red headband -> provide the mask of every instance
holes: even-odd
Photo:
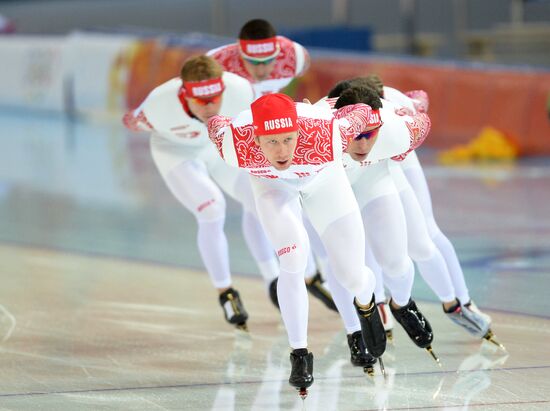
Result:
[[[200,81],[183,81],[183,87],[187,96],[202,99],[207,99],[216,96],[220,94],[224,91],[225,87],[223,81],[221,77],[217,78]]]
[[[257,136],[277,134],[294,131],[298,130],[296,105],[294,101],[289,97],[283,94],[275,93],[277,94],[268,94],[261,97],[254,101],[251,105],[251,109],[254,129]]]
[[[276,56],[280,50],[278,42],[276,37],[269,38],[257,40],[239,40],[240,48],[242,53],[244,57],[259,60],[263,60],[272,58]]]
[[[380,113],[378,109],[376,110],[373,109],[370,114],[368,121],[367,127],[377,126],[381,125],[381,120]]]

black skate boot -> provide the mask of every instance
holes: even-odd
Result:
[[[321,275],[318,271],[315,276],[311,280],[309,284],[306,281],[306,287],[309,293],[321,301],[325,306],[331,310],[338,312],[337,308],[334,302],[330,293],[324,285]]]
[[[370,354],[366,351],[365,343],[364,343],[361,331],[357,331],[352,334],[348,334],[347,337],[348,345],[350,349],[350,360],[353,366],[363,367],[364,372],[368,373],[368,375],[373,376],[374,372],[373,366],[376,362],[376,358],[375,358]]]
[[[278,281],[278,277],[271,281],[271,282],[269,286],[269,296],[271,301],[276,308],[280,310],[280,308],[278,300],[277,287]]]
[[[311,386],[314,381],[313,374],[313,354],[304,348],[305,349],[295,349],[290,353],[291,371],[289,381],[290,385],[298,389],[299,390],[299,394],[304,400],[307,396],[307,388]]]
[[[219,302],[223,309],[225,318],[230,324],[235,324],[237,328],[247,332],[248,330],[246,323],[248,315],[245,309],[241,300],[238,292],[233,288],[229,288],[219,296]]]
[[[393,306],[392,301],[390,301],[390,309],[397,322],[399,322],[413,342],[420,348],[425,348],[439,365],[441,366],[440,361],[431,348],[431,344],[433,340],[433,334],[431,326],[427,320],[417,307],[414,300],[410,299],[407,305],[396,309]]]
[[[374,301],[374,294],[368,307],[362,306],[354,298],[354,305],[360,320],[362,336],[368,352],[375,358],[379,359],[380,367],[383,374],[385,375],[385,369],[381,357],[386,348],[386,334],[376,305]]]

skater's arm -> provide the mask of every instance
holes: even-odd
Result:
[[[297,67],[296,70],[296,74],[295,72],[296,77],[302,76],[308,70],[310,66],[310,56],[306,48],[299,44],[295,42],[294,43],[296,53],[300,53],[302,56],[301,60],[303,61],[301,67]]]
[[[392,157],[392,160],[400,161],[404,160],[409,153],[419,147],[423,143],[429,132],[431,127],[431,122],[429,116],[425,113],[421,113],[419,112],[413,117],[411,122],[407,121],[406,124],[409,131],[410,144],[410,148],[406,152],[396,156]]]
[[[400,107],[395,110],[395,113],[400,116],[409,116],[413,117],[415,115],[414,111],[406,107]]]
[[[123,123],[127,129],[138,132],[141,131],[152,131],[155,129],[148,120],[144,112],[140,107],[138,109],[130,111],[125,114],[122,119]]]
[[[427,113],[429,106],[429,98],[427,93],[423,90],[413,90],[403,93],[412,99],[416,110],[420,112]]]
[[[154,107],[156,101],[155,97],[157,94],[154,89],[145,99],[138,107],[132,110],[125,113],[122,120],[125,127],[132,131],[155,131],[154,127],[151,123],[147,117],[146,110],[148,113],[152,106]]]
[[[226,127],[229,127],[231,123],[231,118],[229,117],[219,115],[215,115],[209,119],[207,125],[209,138],[216,146],[220,155],[223,157],[222,145]]]

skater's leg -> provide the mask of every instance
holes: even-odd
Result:
[[[231,279],[229,265],[228,243],[223,229],[225,218],[225,200],[221,191],[208,175],[204,166],[198,161],[191,160],[182,163],[173,169],[165,178],[166,184],[172,193],[196,218],[198,225],[197,239],[199,251],[212,283],[221,293],[231,286]]]
[[[306,282],[306,284],[310,284],[312,282],[318,271],[317,270],[315,258],[313,253],[311,249],[310,252],[308,256],[304,278]],[[308,236],[310,239],[310,244],[311,242],[311,237],[308,231]]]
[[[328,259],[321,240],[306,215],[303,215],[304,224],[310,240],[311,250],[308,259],[308,264],[306,270],[305,280],[307,289],[310,294],[319,300],[328,308],[334,311],[338,310],[332,297],[329,283],[326,281],[329,268]],[[321,274],[320,267],[323,267],[325,278]],[[314,255],[318,257],[316,259]]]
[[[412,262],[407,253],[407,241],[405,216],[399,197],[395,192],[374,199],[364,206],[362,213],[365,229],[369,244],[371,244],[374,256],[384,272],[386,284],[390,290],[394,304],[402,306],[407,304],[410,298],[414,276],[414,268]]]
[[[372,372],[372,367],[376,361],[373,356],[366,352],[366,350],[361,331],[361,325],[355,308],[353,304],[353,295],[340,284],[336,279],[328,263],[327,262],[324,273],[327,279],[328,287],[331,291],[332,299],[344,324],[346,331],[348,344],[350,351],[350,359],[352,364],[356,366],[362,367],[368,372]],[[317,250],[321,250],[321,255],[327,257],[322,244],[318,238]],[[310,239],[318,237],[315,231],[312,235],[309,229],[308,232]]]
[[[369,230],[366,222],[372,219],[366,215],[369,209],[375,209],[374,213],[382,217],[382,221],[387,221],[391,213],[386,216],[372,204],[384,204],[384,198],[389,199],[397,197],[397,190],[391,176],[388,161],[384,161],[367,167],[359,174],[352,176],[354,191],[362,212],[366,233],[366,239],[365,260],[367,267],[371,268],[376,277],[375,300],[381,318],[388,337],[392,339],[393,320],[386,302],[384,282],[388,275],[383,275],[383,269],[376,256],[375,251],[379,254],[383,253],[384,265],[386,265],[390,272],[394,272],[398,265],[406,265],[407,256],[399,255],[399,251],[393,255],[387,253],[388,244],[380,244],[373,230]],[[398,294],[397,285],[403,285],[407,288],[406,283],[390,281],[394,290]],[[406,244],[401,236],[398,240],[398,247],[406,251]],[[383,235],[387,230],[384,226],[379,234]],[[398,220],[402,222],[402,216],[398,215]],[[393,232],[400,231],[393,228]],[[408,271],[405,275],[412,275]],[[375,222],[378,226],[383,225]],[[412,277],[407,279],[412,281]]]
[[[364,234],[363,230],[357,230],[357,225],[361,226],[360,212],[356,211],[338,219],[330,224],[323,233],[321,237],[329,258],[331,268],[337,281],[353,295],[356,297],[360,304],[369,304],[372,299],[375,283],[375,277],[371,270],[366,267],[364,263]]]
[[[457,298],[465,303],[470,301],[470,297],[469,290],[466,284],[463,271],[454,247],[448,238],[438,229],[438,233],[432,238],[436,246],[441,253],[445,261],[449,271],[453,287]]]
[[[355,214],[349,214],[330,224],[321,236],[330,260],[330,266],[334,268],[334,273],[341,273],[335,278],[351,296],[355,294],[356,310],[359,314],[363,340],[368,348],[368,352],[378,358],[384,353],[386,344],[386,336],[384,328],[374,301],[374,274],[364,264],[364,235],[363,230],[352,230],[360,223],[360,214],[358,210]],[[372,365],[372,359],[366,358],[366,362],[362,366]],[[340,295],[335,290],[334,297],[338,300]],[[350,315],[349,311],[343,311],[345,316]],[[342,247],[344,237],[346,246]],[[349,310],[349,306],[342,310]],[[346,302],[341,303],[337,301],[341,306]],[[359,259],[354,257],[360,255]]]
[[[198,226],[197,240],[199,251],[213,285],[218,289],[219,297],[219,302],[223,309],[225,318],[229,323],[234,324],[241,328],[246,328],[246,322],[248,316],[238,292],[231,287],[231,281],[227,240],[223,229],[225,218],[225,200],[219,188],[210,178],[203,163],[195,159],[178,164],[165,178],[166,183],[173,195],[189,210],[193,213],[197,220]]]
[[[266,285],[269,285],[279,274],[279,264],[275,254],[275,250],[268,240],[256,214],[243,209],[242,222],[242,226],[243,234],[249,250],[257,264]]]
[[[417,204],[424,216],[428,233],[436,247],[441,257],[437,256],[430,261],[417,262],[423,276],[443,303],[443,310],[451,320],[462,327],[475,336],[487,337],[490,341],[493,336],[490,328],[491,318],[479,310],[471,300],[462,269],[454,247],[448,238],[442,233],[435,220],[430,192],[425,175],[416,154],[407,157],[401,170],[404,177],[414,194]],[[434,273],[441,271],[441,264],[440,260],[444,261],[448,274],[448,281],[446,276],[438,276]],[[397,181],[404,180],[393,167],[391,172],[394,173]],[[453,289],[452,300],[449,290],[449,281]],[[417,211],[416,216],[410,219],[416,221],[420,221]],[[492,342],[502,347],[498,342]],[[405,205],[407,210],[411,208]]]
[[[409,239],[409,253],[417,265],[421,275],[436,294],[442,303],[450,305],[456,302],[456,296],[447,266],[441,254],[429,236],[426,224],[419,204],[415,194],[409,186],[400,192],[400,196],[406,216],[408,237]]]
[[[289,339],[290,346],[294,349],[307,348],[308,301],[306,287],[304,281],[304,272],[306,267],[309,250],[309,241],[301,219],[301,210],[297,191],[281,182],[277,184],[258,178],[252,178],[252,185],[255,192],[257,208],[261,222],[270,241],[276,248],[280,263],[280,273],[277,289],[281,314]]]
[[[343,168],[336,167],[324,170],[326,180],[331,183],[302,194],[304,208],[312,224],[319,235],[329,258],[329,264],[338,282],[354,296],[361,322],[363,336],[370,352],[377,357],[381,356],[385,349],[386,337],[378,312],[374,303],[374,295],[375,277],[371,270],[364,265],[365,257],[365,240],[364,231],[356,228],[362,226],[361,216],[357,202]],[[331,203],[330,209],[324,206]]]
[[[403,169],[406,178],[413,190],[425,218],[429,234],[442,256],[447,266],[454,291],[458,299],[463,302],[470,301],[469,291],[465,282],[464,275],[454,247],[448,238],[442,232],[438,226],[434,216],[431,196],[425,175],[421,166],[417,159],[411,158],[410,164]]]
[[[366,266],[370,268],[373,272],[375,276],[376,280],[375,295],[375,300],[377,304],[382,303],[386,301],[386,295],[384,285],[384,281],[382,269],[380,265],[376,259],[372,250],[372,248],[367,235],[366,241],[365,258],[365,262]]]
[[[257,264],[265,283],[267,289],[273,280],[278,277],[279,271],[278,262],[273,245],[269,241],[259,220],[256,208],[255,198],[252,191],[249,174],[241,170],[227,166],[222,162],[216,160],[208,161],[208,170],[214,180],[222,189],[226,193],[241,204],[243,208],[242,221],[243,236],[252,255]]]

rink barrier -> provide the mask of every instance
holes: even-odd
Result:
[[[64,77],[66,65],[65,54],[65,42],[58,37],[16,36],[0,37],[0,105],[9,107],[64,112]]]

